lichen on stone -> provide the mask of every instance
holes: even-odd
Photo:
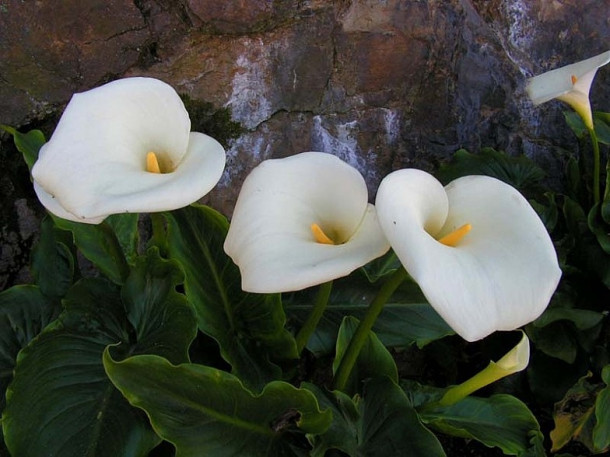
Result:
[[[193,99],[187,94],[179,94],[191,119],[191,130],[207,134],[217,140],[226,148],[229,146],[230,140],[236,139],[244,133],[245,129],[240,123],[233,120],[230,108],[217,108],[211,103],[199,100]]]

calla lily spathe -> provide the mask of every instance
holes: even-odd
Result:
[[[453,329],[467,341],[478,340],[497,330],[513,330],[534,320],[544,311],[559,281],[561,274],[553,244],[539,217],[521,194],[510,186],[494,178],[483,176],[469,176],[460,178],[443,187],[433,176],[420,170],[406,169],[394,172],[384,178],[379,188],[376,201],[379,222],[391,245],[407,271],[419,285],[429,302]],[[437,240],[452,238],[451,247]],[[465,235],[459,227],[472,228]]]
[[[529,340],[526,334],[522,331],[522,336],[519,342],[497,362],[491,361],[487,367],[466,381],[447,390],[439,403],[446,406],[451,405],[480,389],[509,375],[522,371],[528,366],[530,357],[530,347]]]
[[[224,169],[225,161],[224,149],[216,140],[204,134],[190,131],[190,119],[180,98],[172,87],[161,81],[150,78],[135,77],[118,80],[88,91],[74,95],[65,110],[50,140],[41,148],[39,157],[32,169],[35,190],[39,199],[49,211],[62,218],[84,223],[97,224],[111,214],[129,212],[155,212],[176,209],[194,202],[209,192],[218,182]]]
[[[374,206],[368,203],[368,193],[364,179],[357,170],[333,155],[319,152],[306,152],[285,158],[264,161],[251,172],[244,182],[238,198],[224,247],[225,251],[239,267],[242,275],[242,287],[245,291],[261,293],[285,292],[299,290],[345,276],[357,268],[387,252],[389,245],[378,224]]]
[[[550,71],[534,77],[529,80],[526,89],[529,96],[535,105],[544,103],[553,99],[557,99],[569,104],[583,119],[588,129],[593,129],[593,120],[589,97],[590,88],[598,68],[610,62],[610,50],[591,58]]]

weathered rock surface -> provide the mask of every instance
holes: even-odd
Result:
[[[372,197],[381,178],[393,169],[411,166],[432,169],[462,146],[474,151],[484,145],[516,153],[525,152],[557,176],[563,163],[556,153],[557,146],[575,146],[575,141],[563,122],[560,104],[553,102],[534,109],[523,93],[527,77],[610,49],[610,0],[588,0],[237,0],[229,3],[210,0],[66,0],[59,2],[8,0],[0,2],[0,123],[28,128],[42,125],[48,133],[72,94],[123,76],[144,75],[161,78],[192,99],[231,109],[233,119],[243,125],[243,134],[229,142],[227,168],[219,187],[205,200],[229,216],[244,175],[260,161],[308,150],[332,152],[357,167],[367,179]],[[36,233],[27,228],[42,213],[29,188],[27,170],[4,136],[0,151],[2,162],[2,190],[0,288],[12,282],[22,273],[20,251],[25,252]],[[610,110],[610,68],[600,70],[592,92],[594,107]]]

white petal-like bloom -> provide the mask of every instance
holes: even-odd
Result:
[[[181,99],[172,87],[161,81],[150,78],[135,77],[118,80],[88,91],[74,95],[65,110],[51,138],[40,150],[39,157],[32,170],[35,190],[41,202],[49,211],[62,218],[84,223],[97,224],[111,214],[129,212],[155,212],[176,209],[194,202],[209,192],[218,182],[224,169],[225,161],[224,149],[216,140],[204,134],[190,131],[190,119]]]
[[[384,178],[378,190],[376,205],[380,224],[391,245],[407,271],[419,285],[429,302],[453,329],[467,341],[478,340],[497,330],[513,330],[534,320],[544,311],[559,281],[561,274],[553,244],[541,220],[523,196],[514,188],[494,178],[483,176],[468,176],[457,179],[445,187],[431,175],[420,170],[406,169],[393,172]]]
[[[358,171],[333,155],[319,152],[306,152],[285,158],[264,161],[248,175],[241,189],[224,246],[225,251],[239,267],[242,275],[242,288],[246,291],[260,293],[285,292],[299,290],[348,275],[352,271],[388,251],[389,245],[379,226],[374,206],[368,203],[368,193],[364,179]]]
[[[553,99],[557,99],[568,103],[583,119],[588,128],[593,129],[593,122],[589,96],[590,88],[598,68],[610,62],[610,50],[591,58],[553,70],[529,79],[526,89],[529,96],[535,105],[544,103]]]
[[[500,373],[506,376],[523,370],[528,366],[530,357],[530,349],[529,340],[526,334],[524,332],[520,341],[515,347],[496,362],[491,362],[491,364],[495,365]]]

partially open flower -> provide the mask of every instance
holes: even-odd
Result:
[[[153,212],[176,209],[187,205],[201,198],[213,188],[221,177],[225,163],[224,149],[215,139],[201,133],[190,132],[190,119],[178,94],[168,85],[156,79],[135,77],[119,80],[73,96],[62,116],[52,137],[40,150],[39,158],[32,169],[35,190],[40,200],[49,211],[60,217],[79,222],[98,224],[110,214],[129,212]]]
[[[448,406],[453,404],[464,398],[474,392],[509,375],[522,371],[528,366],[530,357],[530,348],[528,336],[523,332],[519,343],[507,353],[497,362],[491,361],[487,367],[459,385],[451,387],[444,395],[439,402],[441,405]]]
[[[386,252],[389,246],[378,224],[374,206],[368,203],[367,187],[363,178],[357,170],[333,155],[317,152],[308,152],[285,158],[264,161],[251,172],[244,182],[238,198],[224,248],[227,253],[240,268],[243,289],[250,292],[267,293],[299,290],[347,275],[354,270]]]
[[[559,281],[561,274],[553,244],[541,220],[522,195],[512,187],[494,178],[483,176],[469,176],[457,179],[444,188],[434,177],[420,170],[406,169],[394,172],[384,178],[379,188],[376,200],[379,222],[391,245],[407,271],[419,285],[429,302],[453,329],[467,341],[476,341],[497,330],[513,330],[534,320],[544,311]]]
[[[590,88],[598,68],[610,62],[610,50],[594,57],[556,69],[534,77],[530,79],[526,89],[535,106],[553,99],[557,99],[568,103],[582,118],[588,128],[593,130],[593,120],[589,97]]]

